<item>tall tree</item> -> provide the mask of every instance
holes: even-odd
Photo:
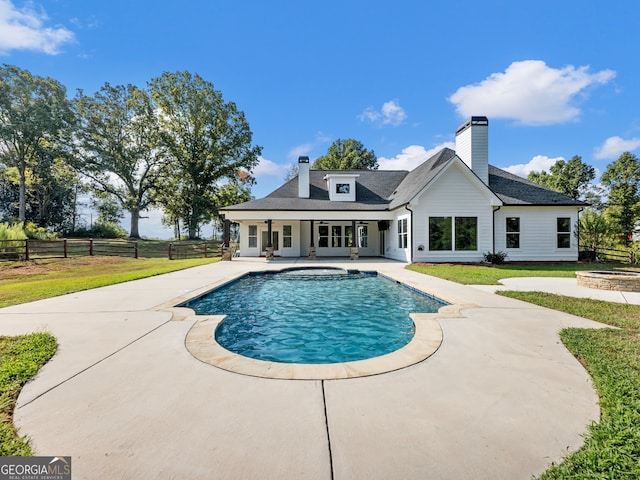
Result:
[[[78,134],[79,143],[78,170],[91,179],[93,188],[102,194],[110,195],[126,210],[130,213],[131,220],[129,236],[133,238],[139,238],[139,221],[142,212],[150,206],[153,200],[152,195],[158,181],[161,164],[164,160],[163,150],[158,147],[158,134],[157,121],[152,100],[148,93],[132,85],[122,86],[112,86],[106,83],[92,97],[86,96],[80,91],[75,100],[77,111],[82,124]]]
[[[378,170],[378,165],[377,158],[373,150],[367,150],[361,142],[353,139],[338,139],[332,143],[328,150],[327,154],[316,159],[313,164],[312,168],[318,170]]]
[[[550,168],[549,173],[545,171],[537,172],[530,172],[527,179],[538,184],[557,191],[576,199],[580,198],[586,194],[591,181],[595,179],[595,168],[582,162],[581,157],[576,155],[572,157],[569,161],[559,160]]]
[[[629,152],[624,152],[616,161],[608,165],[600,180],[609,190],[607,214],[615,223],[618,228],[618,233],[623,234],[626,246],[630,243],[634,227],[640,215],[640,162],[637,157]]]
[[[19,176],[19,196],[18,217],[20,221],[25,221],[27,200],[26,195],[27,173],[36,166],[41,158],[51,156],[51,149],[60,150],[54,156],[63,150],[63,138],[69,138],[75,123],[75,116],[70,102],[66,97],[66,88],[56,80],[32,75],[29,71],[8,65],[3,65],[0,69],[0,160],[7,166],[16,168]]]
[[[225,102],[220,91],[215,90],[214,85],[198,76],[185,72],[167,73],[150,80],[150,90],[158,109],[162,145],[167,149],[170,160],[165,166],[165,178],[168,183],[161,188],[166,191],[160,196],[165,213],[171,220],[182,219],[187,227],[189,238],[196,238],[201,224],[211,221],[217,213],[219,199],[216,194],[225,180],[237,179],[243,170],[250,173],[257,164],[262,148],[252,145],[252,134],[243,112],[238,110],[234,102]]]

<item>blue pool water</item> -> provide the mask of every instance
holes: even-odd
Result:
[[[414,335],[414,325],[408,313],[425,312],[436,312],[445,302],[427,296],[374,273],[348,273],[338,270],[296,270],[277,273],[250,274],[183,305],[193,309],[198,314],[227,314],[215,332],[216,341],[226,349],[251,358],[286,363],[327,364],[367,359],[395,351],[408,343]]]

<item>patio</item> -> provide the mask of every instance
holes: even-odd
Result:
[[[273,261],[243,258],[17,306],[0,309],[0,335],[10,335],[46,329],[59,339],[59,352],[21,393],[14,418],[22,434],[30,436],[39,455],[72,455],[74,479],[105,478],[261,478],[363,479],[384,478],[529,479],[580,446],[588,424],[599,417],[597,398],[585,371],[561,344],[556,333],[566,326],[599,328],[600,324],[407,270],[404,263],[378,259],[309,261],[298,259]],[[187,311],[170,309],[175,299],[200,292],[249,271],[282,268],[299,264],[341,266],[378,271],[460,306],[461,315],[438,318],[444,338],[438,352],[420,363],[392,372],[359,378],[335,380],[282,380],[259,378],[225,371],[195,359],[185,347],[185,339],[195,320]]]

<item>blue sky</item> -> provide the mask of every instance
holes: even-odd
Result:
[[[287,170],[303,154],[317,159],[337,138],[355,138],[377,154],[382,169],[410,169],[444,146],[453,146],[455,128],[471,114],[489,117],[489,163],[524,176],[531,170],[547,169],[558,159],[578,155],[601,172],[624,151],[640,153],[640,28],[640,2],[615,0],[607,2],[567,0],[524,2],[506,0],[408,1],[252,1],[194,0],[185,2],[120,0],[98,1],[56,0],[38,1],[0,0],[0,62],[19,66],[35,74],[55,78],[67,87],[70,98],[78,88],[91,95],[105,83],[143,85],[165,71],[189,70],[212,82],[228,101],[234,101],[245,114],[254,134],[254,143],[264,147],[252,194],[261,198],[282,183]],[[140,226],[142,235],[158,236],[151,218]]]

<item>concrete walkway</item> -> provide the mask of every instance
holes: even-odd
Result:
[[[266,262],[259,260],[236,259],[165,275],[0,309],[0,334],[7,335],[46,330],[58,337],[59,352],[21,392],[15,414],[16,425],[31,438],[38,455],[72,455],[74,479],[385,479],[529,479],[580,446],[588,424],[599,419],[598,401],[586,372],[559,342],[558,331],[566,326],[598,328],[600,324],[407,270],[402,263],[378,260],[308,262],[301,260]],[[198,361],[185,349],[185,336],[197,319],[157,308],[171,300],[249,271],[286,268],[292,265],[332,265],[380,271],[462,307],[462,317],[438,319],[445,335],[441,348],[426,361],[401,370],[363,378],[339,380],[274,380],[234,374]]]

